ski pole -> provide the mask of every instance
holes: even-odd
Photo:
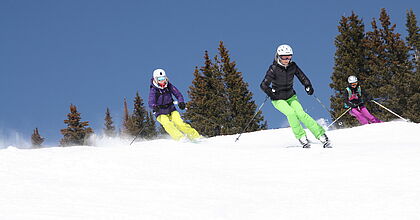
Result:
[[[375,101],[376,100],[370,100],[373,102],[386,110],[393,114],[401,119],[402,119],[407,122],[409,122],[408,120],[404,118],[392,111],[381,104]]]
[[[258,113],[264,105],[266,102],[268,98],[268,97],[267,95],[264,101],[260,106],[253,116],[251,120],[248,122],[246,126],[236,139],[235,142],[238,141],[242,134],[243,133],[244,133],[246,129],[247,129],[250,124],[254,119]]]
[[[330,115],[331,113],[327,108],[315,94],[313,94],[314,97],[322,106]]]
[[[329,110],[328,109],[320,100],[317,96],[316,97],[314,93],[314,95],[315,99],[320,103],[327,112],[331,115],[333,115],[333,113]],[[340,122],[339,125],[340,127],[342,124],[342,122]],[[339,120],[341,116],[338,118],[336,119]],[[336,121],[332,122],[335,123],[335,122]]]
[[[138,133],[135,137],[130,144],[131,145],[137,138],[140,134],[146,127],[145,125]]]
[[[335,120],[329,125],[326,127],[329,128],[331,126],[343,116],[349,111],[352,109],[350,108],[349,108]]]

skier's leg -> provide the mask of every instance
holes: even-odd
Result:
[[[360,110],[364,117],[368,119],[369,123],[381,123],[382,121],[377,118],[370,113],[365,106],[361,106],[363,107],[360,107]]]
[[[325,133],[325,130],[310,116],[303,110],[303,108],[299,102],[296,95],[294,95],[294,96],[287,100],[290,104],[290,105],[294,110],[298,118],[313,134],[317,139]]]
[[[356,117],[356,118],[359,122],[359,123],[363,125],[368,124],[368,122],[367,118],[364,117],[362,113],[357,109],[359,108],[353,108],[350,110],[350,114],[355,117]]]
[[[306,135],[305,131],[301,125],[299,120],[295,112],[291,106],[285,101],[287,100],[273,100],[272,103],[275,108],[281,112],[286,116],[294,134],[297,139],[299,139]]]
[[[183,121],[178,111],[173,111],[171,114],[172,120],[176,127],[181,131],[186,134],[189,139],[193,140],[201,137],[199,133],[193,128],[188,124]]]
[[[174,124],[170,119],[170,115],[159,115],[157,118],[157,120],[164,128],[167,133],[175,140],[179,140],[185,136],[176,128]]]

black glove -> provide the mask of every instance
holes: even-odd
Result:
[[[305,90],[306,91],[308,95],[312,95],[314,92],[314,90],[312,86],[310,85],[306,87]]]
[[[269,96],[271,100],[275,100],[276,99],[275,96],[275,90],[273,89],[270,90],[272,91],[266,91],[267,96]]]
[[[154,105],[153,108],[153,112],[158,112],[160,108],[158,107],[160,106]]]
[[[184,110],[186,108],[186,104],[184,102],[180,102],[178,105],[178,107],[182,110]]]

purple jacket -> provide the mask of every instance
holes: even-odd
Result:
[[[154,106],[158,106],[159,108],[158,112],[154,112],[154,114],[157,118],[160,115],[165,114],[169,114],[174,111],[176,111],[176,109],[173,103],[173,99],[172,95],[174,95],[178,101],[179,102],[184,102],[184,99],[182,95],[176,87],[169,82],[168,83],[167,87],[162,89],[153,84],[153,79],[152,77],[151,82],[149,95],[148,102],[149,106],[152,110]]]

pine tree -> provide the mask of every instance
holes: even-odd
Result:
[[[363,84],[363,89],[368,91],[370,96],[374,98],[381,99],[387,94],[385,90],[381,91],[382,86],[384,85],[388,87],[388,83],[381,74],[387,72],[385,65],[385,60],[380,57],[384,57],[383,52],[384,52],[383,47],[384,48],[382,40],[380,35],[380,31],[378,27],[375,19],[373,19],[371,23],[372,27],[372,31],[366,33],[366,36],[364,46],[367,50],[366,58],[368,67],[369,76],[364,79]],[[383,109],[376,105],[368,105],[369,111],[384,121],[386,119],[382,116],[387,113]]]
[[[147,130],[146,125],[147,127],[147,123],[146,119],[147,113],[145,109],[143,100],[140,96],[138,92],[137,92],[135,97],[134,104],[133,115],[132,113],[133,128],[130,132],[132,136],[134,136],[138,135],[138,137],[143,137],[147,136],[144,132],[144,130]],[[142,130],[143,130],[140,134],[138,133]]]
[[[154,119],[154,116],[152,112],[146,112],[145,121],[145,126],[143,131],[142,132],[144,138],[148,139],[152,139],[157,137],[156,123]]]
[[[418,123],[420,122],[420,32],[419,34],[420,29],[417,24],[417,20],[415,15],[413,11],[409,10],[407,13],[407,20],[406,25],[408,33],[406,40],[409,48],[409,52],[411,56],[411,60],[410,61],[412,66],[411,73],[412,75],[409,86],[410,86],[410,94],[407,94],[409,98],[408,98],[406,110],[406,116],[412,121]]]
[[[406,94],[409,90],[408,84],[406,80],[411,77],[410,72],[411,67],[409,61],[408,48],[398,33],[394,33],[396,25],[391,25],[390,19],[385,9],[382,9],[380,15],[381,28],[378,27],[374,18],[372,22],[372,30],[366,34],[366,39],[365,46],[368,52],[367,55],[368,60],[369,76],[364,84],[364,86],[372,97],[381,99],[384,105],[396,112],[404,117],[408,102]],[[395,116],[377,106],[373,105],[369,110],[382,120],[390,120],[395,118]]]
[[[196,66],[194,73],[194,78],[188,94],[191,100],[187,104],[187,109],[184,115],[185,117],[200,134],[206,136],[214,136],[222,134],[224,125],[228,119],[227,116],[227,100],[225,96],[225,91],[220,71],[218,71],[216,65],[211,62],[207,51],[205,51],[204,60],[204,66],[199,69]]]
[[[248,90],[248,84],[244,81],[242,73],[237,70],[235,62],[230,60],[229,52],[224,45],[222,40],[220,41],[218,50],[221,58],[221,71],[227,97],[229,112],[230,114],[227,126],[228,128],[228,134],[233,134],[242,132],[242,131],[253,117],[258,107],[252,99],[253,94]],[[254,119],[248,127],[246,131],[255,131],[263,129],[266,129],[267,125],[262,115],[262,111],[259,111]]]
[[[131,130],[132,132],[134,126],[133,124],[132,117],[129,112],[127,104],[126,98],[124,98],[124,112],[122,125],[122,129],[121,134],[124,136],[134,136],[131,134]]]
[[[63,121],[66,125],[67,123],[67,128],[63,129],[60,130],[64,137],[61,139],[60,144],[62,146],[83,145],[87,145],[87,140],[89,137],[93,132],[92,128],[88,127],[89,123],[90,122],[86,121],[82,122],[81,119],[80,114],[77,110],[76,106],[71,104],[70,107],[70,113],[67,115],[68,119]]]
[[[355,75],[363,83],[368,76],[367,77],[366,67],[367,63],[365,58],[366,52],[364,45],[364,38],[365,38],[363,21],[353,12],[349,17],[342,16],[338,28],[340,34],[336,36],[335,41],[336,50],[334,60],[335,58],[335,64],[333,73],[331,77],[332,81],[330,87],[334,90],[334,94],[330,97],[331,104],[332,118],[335,119],[341,115],[345,111],[344,104],[345,89],[348,85],[347,78],[351,75]],[[340,119],[346,126],[352,126],[358,124],[356,120],[348,114],[347,114]],[[363,85],[363,89],[368,89],[364,82]]]
[[[110,113],[109,108],[106,109],[105,120],[105,124],[104,133],[105,135],[110,137],[114,137],[116,136],[115,127],[113,124],[113,121]]]
[[[38,128],[36,128],[33,133],[31,137],[32,146],[36,148],[42,147],[41,146],[44,141],[44,138],[41,137],[39,133]]]

